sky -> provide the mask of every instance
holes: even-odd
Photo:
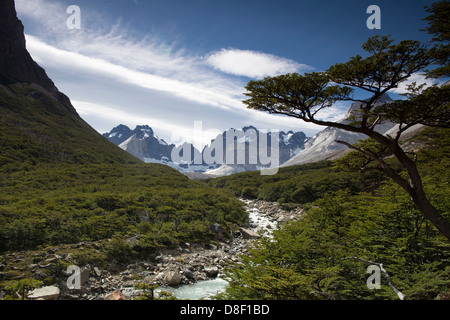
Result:
[[[241,128],[250,124],[264,130],[303,131],[310,137],[324,128],[300,120],[247,109],[243,103],[246,84],[250,81],[293,72],[301,73],[326,70],[333,64],[346,61],[357,54],[363,54],[362,45],[369,37],[376,35],[390,35],[397,41],[408,39],[429,41],[431,36],[420,30],[426,27],[424,7],[431,4],[431,0],[340,0],[121,0],[15,0],[18,17],[24,24],[28,50],[36,62],[41,65],[60,90],[68,95],[80,116],[100,133],[108,132],[117,125],[124,124],[133,129],[138,125],[150,125],[159,137],[168,142],[194,142],[195,124],[201,123],[202,133],[201,143],[206,144],[219,133],[230,128]],[[338,101],[335,106],[324,111],[320,117],[329,120],[340,120],[350,104]],[[366,22],[373,14],[366,11],[371,4],[380,7],[380,29],[369,29]],[[424,81],[422,75],[414,75],[414,80]],[[405,86],[401,86],[393,94],[401,93]],[[78,6],[79,11],[74,11],[72,5]]]

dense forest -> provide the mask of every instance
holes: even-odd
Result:
[[[299,203],[305,207],[306,213],[302,220],[286,224],[273,233],[273,238],[261,239],[244,259],[244,265],[229,268],[230,285],[220,299],[398,299],[396,292],[392,289],[386,276],[382,275],[380,290],[370,290],[367,286],[369,262],[382,264],[394,286],[408,299],[448,299],[450,292],[450,246],[446,238],[435,229],[414,207],[405,191],[393,182],[364,174],[351,175],[327,163],[283,169],[279,174],[285,179],[278,181],[272,177],[264,177],[254,173],[245,173],[208,182],[213,185],[222,187],[241,195],[248,194],[261,199],[274,200],[271,196],[273,190],[278,190],[278,201]],[[427,128],[414,141],[428,146],[418,153],[417,162],[432,202],[446,218],[450,218],[449,185],[448,185],[450,133],[448,129],[438,129]],[[310,181],[311,198],[294,197],[295,191],[305,189],[303,177]],[[248,190],[256,190],[260,185],[260,192],[248,193]],[[372,182],[368,184],[360,183],[361,179]],[[331,187],[328,179],[335,180]],[[352,177],[356,178],[354,183],[349,183]]]

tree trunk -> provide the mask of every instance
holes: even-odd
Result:
[[[416,207],[435,227],[445,236],[450,240],[450,224],[437,210],[429,201],[426,196],[422,190],[413,189],[410,195]]]
[[[402,166],[407,170],[409,181],[405,180],[395,173],[393,171],[390,167],[384,168],[384,172],[403,188],[407,191],[416,207],[449,241],[450,239],[450,224],[437,210],[429,201],[423,189],[423,185],[421,177],[414,160],[410,159],[400,146],[396,141],[391,141],[382,135],[376,132],[370,131],[365,133],[379,142],[389,147],[393,152],[395,156]]]
[[[410,181],[409,180],[410,187],[406,189],[416,207],[448,240],[450,240],[450,224],[429,201],[423,189],[422,181],[415,162],[407,156],[401,147],[397,144],[395,144],[394,153],[397,158],[407,171]]]

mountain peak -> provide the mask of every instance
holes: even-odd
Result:
[[[256,131],[257,133],[258,131],[258,129],[252,125],[248,125],[250,126],[245,126],[242,128],[242,132],[243,130],[244,132],[250,129],[252,129]]]
[[[153,129],[150,126],[146,125],[140,125],[136,126],[136,127],[134,131],[142,131],[147,133],[151,135],[155,134],[154,133]]]
[[[121,124],[113,128],[111,132],[115,132],[120,131],[128,130],[132,131],[131,130],[128,126]]]
[[[354,102],[350,106],[341,122],[347,122],[349,118],[353,115],[354,116],[358,116],[360,109],[363,104],[362,102]],[[386,93],[379,97],[378,99],[375,103],[375,105],[381,105],[392,102],[393,101],[390,96]],[[366,102],[370,102],[370,98],[365,100]]]

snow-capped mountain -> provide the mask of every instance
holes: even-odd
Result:
[[[336,140],[340,140],[352,144],[356,143],[359,140],[367,139],[366,135],[359,133],[355,133],[332,127],[327,127],[305,143],[305,148],[295,156],[285,162],[282,166],[288,166],[314,162],[324,160],[334,160],[350,150],[345,145],[337,143]],[[354,102],[349,108],[341,123],[350,123],[350,116],[357,117],[363,103],[359,102]],[[376,131],[383,134],[392,128],[395,124],[391,122],[381,122],[374,127]],[[377,104],[383,104],[392,102],[392,99],[385,93],[377,102]]]
[[[224,175],[251,170],[258,170],[269,165],[268,160],[278,165],[285,162],[297,154],[304,148],[307,137],[303,132],[278,132],[272,137],[272,132],[262,132],[252,126],[248,126],[241,129],[229,129],[220,134],[199,152],[192,144],[186,142],[179,145],[169,144],[159,138],[149,126],[138,126],[133,130],[122,124],[112,129],[109,133],[104,133],[103,136],[124,150],[147,163],[161,163],[172,167],[183,173],[206,173],[210,175]],[[273,142],[278,144],[278,148],[273,155],[269,151]],[[267,156],[273,157],[279,155],[276,159]]]
[[[153,129],[146,125],[138,126],[133,130],[124,125],[119,125],[111,130],[111,132],[103,134],[103,136],[124,150],[135,156],[137,158],[147,162],[160,162],[162,163],[170,161],[172,149],[176,146],[167,143],[162,139],[155,135]]]
[[[230,129],[224,132],[211,142],[211,146],[222,138],[223,147],[223,163],[217,168],[205,172],[205,174],[215,176],[223,176],[246,171],[253,171],[272,166],[277,166],[284,163],[304,149],[307,138],[303,132],[295,132],[291,131],[287,132],[282,131],[275,134],[275,132],[272,140],[272,132],[264,132],[260,131],[253,126],[246,126],[240,130]],[[278,159],[263,160],[271,151],[272,143],[277,143],[278,147],[275,151],[278,155]],[[227,157],[231,153],[234,157]]]
[[[105,137],[116,145],[119,145],[126,140],[132,136],[132,132],[133,132],[130,128],[122,124],[114,128],[108,133],[104,133],[103,136]]]

